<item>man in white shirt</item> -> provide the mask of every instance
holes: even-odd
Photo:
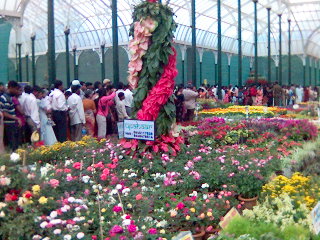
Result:
[[[63,85],[62,81],[58,80],[54,83],[55,89],[49,94],[52,110],[52,117],[55,124],[55,126],[53,127],[56,137],[59,142],[65,142],[67,139],[67,108],[66,99],[64,93],[62,92],[63,88]]]
[[[34,86],[31,93],[25,98],[23,105],[24,113],[26,117],[26,121],[32,133],[36,131],[39,131],[40,127],[40,123],[39,108],[37,103],[37,99],[41,99],[42,97],[42,90],[39,86]]]
[[[124,92],[119,92],[117,96],[119,100],[116,104],[116,107],[119,121],[121,122],[125,119],[128,119],[129,117],[126,111],[125,104],[124,99],[125,101],[125,97]]]
[[[125,97],[124,102],[127,114],[129,115],[127,116],[131,116],[132,111],[131,110],[133,103],[133,94],[131,90],[130,91],[130,87],[129,84],[124,92]]]
[[[80,90],[81,86],[76,85],[71,87],[72,95],[68,98],[67,102],[69,107],[70,129],[71,135],[71,140],[74,141],[80,141],[82,137],[82,130],[83,126],[85,123],[85,117],[83,104],[82,100],[80,96]]]
[[[186,121],[193,121],[194,117],[194,114],[196,106],[196,100],[198,96],[198,92],[193,90],[193,86],[189,84],[187,89],[184,89],[182,92],[182,93],[184,96],[184,103],[185,107],[187,110],[186,117]]]
[[[125,85],[121,82],[119,82],[118,86],[118,90],[116,92],[115,102],[116,104],[120,101],[118,95],[121,92],[123,92],[125,97],[124,102],[125,107],[126,109],[127,115],[131,116],[131,109],[133,101],[133,93],[129,90],[131,89],[127,88],[125,90]]]

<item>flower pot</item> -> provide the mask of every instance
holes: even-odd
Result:
[[[204,227],[201,227],[200,232],[199,232],[195,234],[193,234],[193,236],[194,240],[203,240],[206,233]]]
[[[240,195],[239,194],[238,199],[239,201],[244,202],[243,207],[243,209],[251,209],[249,210],[253,209],[253,207],[257,205],[257,202],[258,196],[257,196],[253,198],[244,198]]]
[[[206,228],[205,233],[204,239],[207,239],[213,235],[217,236],[216,235],[220,232],[220,229],[213,229],[209,231],[208,231]]]

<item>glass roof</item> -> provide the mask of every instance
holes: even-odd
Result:
[[[272,55],[277,55],[279,46],[279,14],[282,14],[283,54],[287,54],[288,30],[288,19],[291,18],[292,42],[292,54],[308,55],[318,58],[320,57],[320,0],[258,0],[258,8],[259,56],[267,56],[267,7],[271,7]],[[109,47],[112,43],[111,16],[111,0],[55,0],[56,51],[61,52],[65,50],[64,31],[67,26],[71,29],[70,40],[70,48],[75,46],[79,49],[97,49],[103,42]],[[10,16],[15,17],[20,16],[23,24],[21,38],[23,45],[23,52],[30,52],[30,36],[36,33],[36,50],[39,54],[47,52],[47,1],[41,0],[0,0],[0,16]],[[198,47],[216,50],[217,46],[217,0],[197,0],[196,5],[197,43]],[[222,47],[223,51],[237,54],[238,0],[222,0]],[[190,0],[161,0],[165,3],[169,2],[176,16],[176,20],[179,25],[175,35],[175,41],[180,44],[191,45],[191,11]],[[253,44],[254,38],[254,5],[252,0],[242,0],[242,21],[243,55],[254,56],[254,48]],[[128,29],[132,20],[131,15],[134,4],[138,4],[142,0],[118,0],[119,45],[127,45],[129,40]],[[10,52],[14,53],[16,38],[15,30],[12,30]]]

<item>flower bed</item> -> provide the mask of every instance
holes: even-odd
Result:
[[[287,111],[287,109],[276,107],[253,106],[252,106],[231,106],[227,108],[216,108],[203,110],[199,112],[200,115],[205,116],[213,116],[228,117],[232,117],[236,116],[241,117],[246,117],[248,113],[249,118],[250,117],[273,117],[276,115],[285,114]]]
[[[238,194],[248,197],[259,195],[271,175],[282,168],[281,158],[289,156],[294,148],[300,145],[302,141],[314,139],[317,133],[309,123],[299,120],[267,119],[227,123],[224,119],[215,117],[192,123],[191,127],[183,127],[181,134],[184,138],[184,145],[180,139],[179,153],[175,154],[169,149],[179,142],[174,138],[164,138],[143,149],[141,144],[134,145],[135,151],[128,151],[128,146],[120,145],[117,140],[104,141],[87,138],[75,143],[68,142],[50,147],[41,147],[27,155],[29,167],[22,168],[12,161],[1,163],[8,166],[0,168],[1,189],[0,208],[0,232],[3,239],[42,239],[46,237],[54,239],[169,239],[176,234],[178,229],[189,229],[195,232],[203,227],[208,230],[215,228],[228,209],[233,206],[242,210],[242,203],[235,198]],[[18,160],[15,155],[13,160]]]

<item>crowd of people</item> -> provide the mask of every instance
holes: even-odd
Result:
[[[133,94],[129,86],[119,83],[117,89],[113,87],[112,82],[107,78],[103,82],[87,83],[74,80],[68,89],[64,88],[62,81],[57,80],[51,89],[41,88],[37,86],[22,86],[12,80],[6,86],[0,82],[0,153],[4,152],[4,144],[14,151],[21,145],[41,140],[46,145],[52,145],[57,142],[63,142],[67,140],[77,141],[81,139],[83,135],[89,135],[94,137],[103,138],[110,134],[117,133],[117,122],[130,118],[133,99]],[[176,116],[177,122],[189,121],[193,120],[197,104],[197,99],[214,99],[226,104],[278,106],[286,106],[318,99],[318,88],[295,86],[280,86],[277,82],[272,85],[260,86],[256,85],[241,87],[236,86],[222,87],[219,95],[217,86],[209,86],[203,85],[197,89],[189,83],[187,87],[177,86],[175,92]]]
[[[269,106],[291,106],[303,102],[314,101],[318,99],[319,93],[319,89],[316,87],[304,87],[295,85],[287,86],[280,86],[278,82],[273,83],[275,84],[262,85],[256,85],[240,87],[230,85],[221,87],[221,91],[218,95],[218,85],[210,86],[203,85],[199,88],[194,87],[190,82],[186,89],[181,85],[176,88],[175,94],[177,113],[177,122],[186,121],[193,120],[196,107],[196,101],[198,98],[203,99],[213,99],[217,101],[220,101],[225,104],[246,105]]]
[[[75,141],[79,141],[83,135],[89,135],[100,138],[104,138],[108,134],[116,133],[117,129],[116,122],[128,119],[131,114],[131,108],[133,100],[133,94],[129,87],[120,82],[116,90],[109,79],[105,79],[103,82],[87,83],[76,80],[72,81],[72,85],[67,89],[64,88],[62,81],[57,80],[52,89],[41,88],[38,86],[22,86],[18,83],[14,81],[9,81],[6,87],[0,82],[0,153],[4,152],[4,146],[7,145],[14,152],[21,144],[29,144],[33,142],[41,140],[44,145],[52,145],[57,142],[63,142],[68,140]]]

